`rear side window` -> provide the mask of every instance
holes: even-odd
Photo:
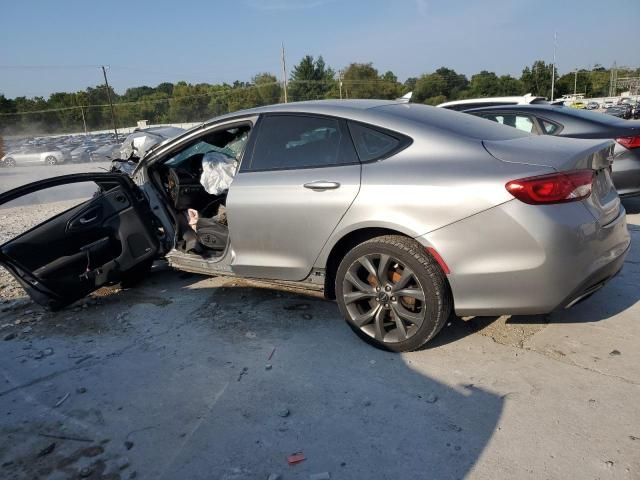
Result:
[[[250,165],[244,169],[254,171],[322,167],[359,163],[344,121],[335,118],[300,115],[268,115],[261,119],[258,133]]]
[[[501,113],[497,114],[483,114],[482,117],[494,121],[498,123],[516,128],[527,133],[537,133],[535,130],[533,120],[529,116],[507,113]]]
[[[394,136],[360,124],[349,122],[349,128],[353,138],[357,153],[361,161],[365,162],[374,160],[388,156],[401,147],[401,140]]]
[[[541,124],[545,134],[549,135],[553,135],[559,131],[560,127],[558,124],[554,123],[548,121],[543,119],[539,119],[540,123]]]

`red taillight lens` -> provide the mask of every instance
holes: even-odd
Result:
[[[616,138],[616,141],[621,145],[629,149],[640,148],[640,135],[636,136],[632,136]]]
[[[588,197],[591,193],[594,174],[594,170],[578,170],[567,172],[550,174],[511,181],[506,184],[506,188],[513,196],[527,204],[544,204],[563,203],[581,200]]]

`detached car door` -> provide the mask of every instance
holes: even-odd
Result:
[[[69,304],[107,283],[120,281],[122,275],[143,264],[152,262],[160,248],[152,218],[145,196],[127,175],[115,173],[86,173],[55,177],[23,186],[0,195],[0,210],[3,214],[3,222],[8,222],[15,207],[24,214],[38,215],[38,209],[44,210],[54,205],[62,205],[61,212],[0,245],[0,262],[19,282],[36,303],[54,309]],[[89,199],[73,201],[78,195]],[[32,203],[34,195],[41,205]],[[12,208],[13,203],[20,205]]]
[[[339,118],[290,113],[262,115],[248,144],[239,171],[230,187],[226,203],[231,245],[234,255],[231,267],[237,275],[284,280],[302,280],[308,275],[323,246],[356,197],[360,187],[360,164],[345,121]]]

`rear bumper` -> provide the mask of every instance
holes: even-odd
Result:
[[[455,312],[460,316],[518,314],[543,314],[569,305],[592,293],[620,270],[630,244],[630,238],[626,225],[626,215],[622,206],[617,217],[605,226],[600,225],[582,202],[543,206],[532,206],[513,200],[418,238],[426,246],[434,246],[452,271],[448,276],[454,299]]]

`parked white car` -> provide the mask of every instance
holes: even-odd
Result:
[[[548,103],[545,97],[534,96],[529,93],[522,96],[493,97],[479,98],[451,101],[437,105],[437,107],[446,108],[452,110],[460,111],[475,108],[495,106],[517,105],[543,103]]]
[[[9,152],[0,160],[0,166],[11,167],[25,165],[56,165],[65,162],[65,155],[62,151],[43,146],[35,146]]]

